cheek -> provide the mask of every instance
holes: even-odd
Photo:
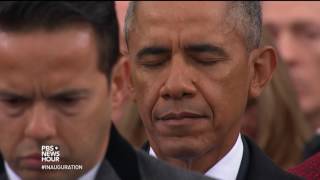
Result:
[[[207,75],[202,77],[202,81],[198,81],[200,90],[207,102],[210,106],[213,112],[213,121],[217,129],[226,130],[226,128],[230,128],[231,126],[238,125],[239,127],[240,118],[243,113],[245,108],[248,95],[249,84],[247,79],[243,77],[247,77],[245,72],[241,72],[236,70],[232,70],[222,76]]]
[[[297,69],[299,69],[300,73],[303,73],[305,77],[306,76],[318,76],[313,79],[317,79],[317,78],[320,74],[320,43],[318,47],[311,46],[300,47],[302,48],[300,56],[299,57],[298,56],[296,61],[299,63],[298,66],[288,66],[288,68]]]
[[[301,63],[296,68],[292,68],[294,71],[291,72],[293,77],[297,77],[301,79],[298,79],[304,81],[299,83],[297,84],[304,84],[308,86],[305,91],[314,93],[310,96],[318,95],[320,90],[320,85],[319,81],[320,73],[320,52],[316,53],[315,52],[311,53],[309,49],[310,54],[305,54],[305,59],[301,59]]]
[[[77,116],[72,119],[66,120],[60,127],[61,131],[60,132],[62,140],[65,146],[67,146],[65,153],[75,160],[82,161],[88,155],[92,156],[92,159],[96,159],[96,156],[101,152],[99,152],[107,141],[111,122],[111,108],[109,100],[101,100],[109,98],[102,94],[91,101],[86,103],[86,109],[84,110]]]
[[[156,104],[160,97],[159,94],[160,89],[162,80],[158,78],[153,78],[149,76],[141,74],[136,74],[138,75],[135,75],[133,80],[134,92],[135,90],[134,95],[139,109],[140,115],[143,121],[146,121],[147,124],[150,124],[147,122],[151,121],[152,117],[152,112]]]
[[[81,129],[83,129],[83,133],[82,134],[89,144],[91,140],[92,141],[94,142],[101,141],[99,142],[104,141],[100,139],[105,139],[111,123],[111,109],[110,98],[102,95],[97,97],[96,102],[91,103],[91,107],[88,108],[88,111],[85,111],[81,120]],[[106,100],[102,101],[98,98],[106,99],[108,100]]]
[[[24,125],[22,119],[3,119],[3,117],[1,117],[0,122],[0,154],[2,154],[8,158],[8,156],[11,160],[15,154],[18,154],[18,147],[19,143],[22,143],[23,139]]]
[[[314,83],[320,86],[318,82],[319,82],[318,79],[319,76],[320,78],[320,47],[318,51],[314,53],[311,67],[309,68],[312,68],[313,73],[307,72],[306,73],[312,74],[313,78],[314,79],[315,79]]]

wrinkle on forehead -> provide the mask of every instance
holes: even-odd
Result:
[[[179,28],[179,24],[185,23],[187,24],[191,23],[197,25],[204,21],[212,22],[220,25],[224,24],[225,19],[226,15],[226,7],[225,3],[219,2],[183,2],[185,3],[177,2],[169,2],[171,3],[163,2],[140,2],[136,12],[136,20],[142,19],[141,23],[151,22],[155,25],[160,24],[168,24],[173,25],[177,28]]]
[[[233,32],[244,41],[244,39],[241,34],[237,32],[235,21],[230,21],[227,14],[228,13],[226,3],[222,2],[187,2],[183,3],[179,2],[175,3],[157,2],[139,2],[139,5],[136,10],[135,24],[130,31],[135,32],[139,32],[144,35],[154,35],[154,37],[144,38],[139,38],[139,41],[147,41],[152,40],[152,43],[159,45],[159,41],[164,42],[163,38],[157,35],[165,33],[166,34],[161,36],[170,36],[170,39],[174,39],[180,41],[182,37],[188,39],[193,37],[183,32],[190,32],[189,29],[193,29],[197,31],[203,31],[203,34],[213,35],[218,34],[224,38],[229,37]],[[169,28],[172,28],[172,31],[176,32],[174,36],[164,32]],[[202,40],[206,40],[205,36]],[[160,41],[156,39],[162,38]],[[179,42],[180,46],[183,42]]]

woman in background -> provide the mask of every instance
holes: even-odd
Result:
[[[286,169],[301,162],[302,158],[304,145],[310,137],[311,131],[307,128],[307,123],[299,107],[296,96],[293,89],[284,63],[279,59],[277,63],[277,67],[274,73],[271,81],[260,97],[249,101],[243,120],[244,121],[243,126],[242,133],[248,136],[256,142],[260,147],[276,164],[284,169]],[[271,44],[270,36],[265,32],[263,32],[263,45]]]

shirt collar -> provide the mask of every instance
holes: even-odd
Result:
[[[233,146],[231,150],[220,160],[212,167],[205,173],[206,176],[218,179],[228,180],[230,179],[231,180],[236,179],[237,175],[239,171],[243,154],[243,143],[241,137],[241,135],[239,134],[236,142]],[[151,147],[150,148],[149,154],[154,157],[157,157],[155,153]]]
[[[7,174],[9,180],[21,180],[21,178],[11,169],[7,163],[6,161],[5,164],[5,170]]]
[[[100,167],[102,162],[100,160],[100,162],[96,164],[93,168],[79,178],[78,180],[91,180],[95,179],[96,176],[99,168]]]
[[[102,162],[97,163],[91,170],[90,170],[79,178],[78,180],[91,180],[95,179],[97,173],[99,168],[100,167]],[[21,179],[11,168],[7,163],[6,161],[5,163],[5,169],[7,173],[8,177],[9,180],[21,180]]]

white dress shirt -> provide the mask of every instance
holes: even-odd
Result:
[[[78,179],[79,180],[94,180],[96,176],[98,170],[101,164],[101,162],[98,163],[90,170]],[[9,180],[21,180],[21,179],[10,167],[7,163],[6,161],[5,164],[5,169],[8,176]]]
[[[214,178],[221,180],[235,180],[239,171],[243,154],[243,144],[240,133],[239,135],[236,142],[229,152],[219,161],[205,173],[206,176]],[[152,156],[157,157],[155,153],[151,147],[150,148],[149,154]]]

